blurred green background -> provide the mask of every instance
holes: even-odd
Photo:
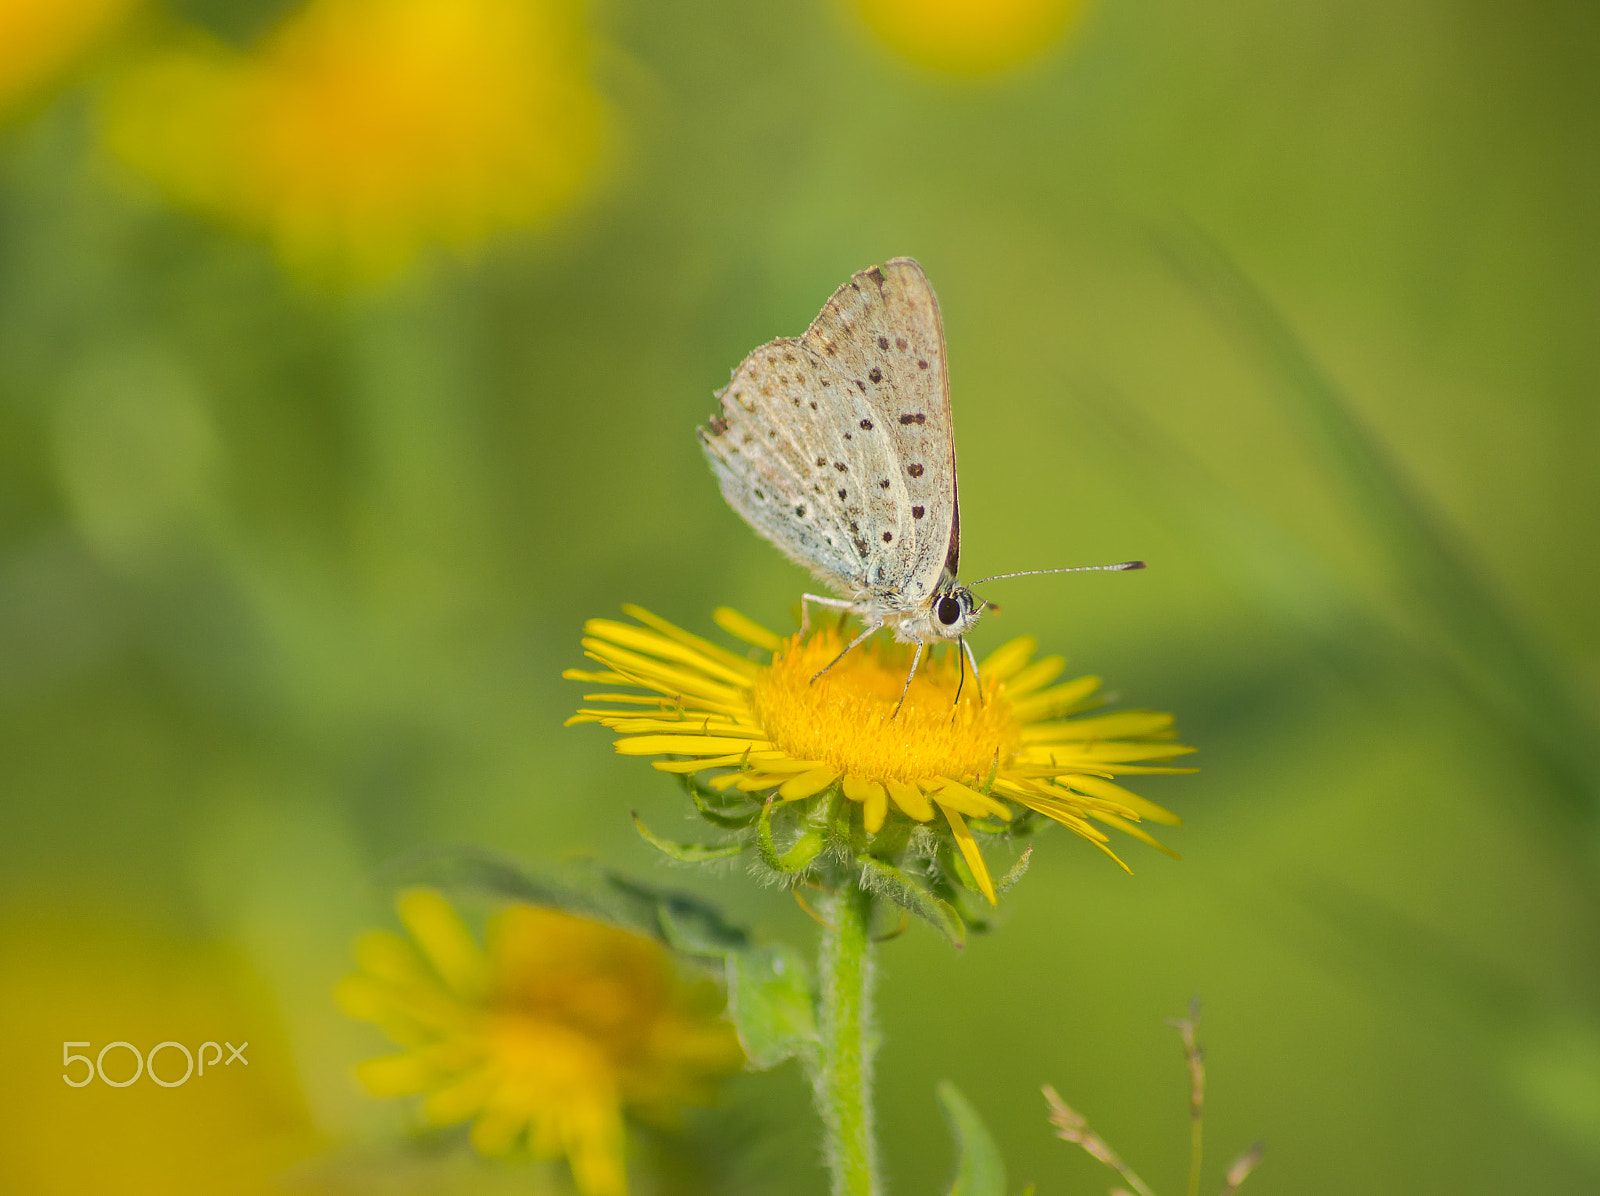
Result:
[[[1050,1193],[1104,1190],[1112,1177],[1048,1131],[1038,1085],[1050,1082],[1163,1194],[1182,1190],[1188,1085],[1168,1018],[1202,995],[1213,1171],[1259,1136],[1268,1146],[1254,1193],[1593,1191],[1600,1182],[1600,772],[1593,729],[1600,704],[1600,139],[1600,18],[1591,4],[1099,2],[1001,69],[964,75],[892,42],[852,4],[608,2],[585,16],[611,133],[589,185],[532,224],[421,249],[382,278],[319,279],[288,266],[249,219],[219,219],[107,147],[105,111],[120,71],[197,29],[244,54],[299,7],[279,0],[179,0],[120,17],[7,103],[0,148],[0,943],[9,1076],[0,1104],[0,1188],[37,1192],[105,1191],[75,1144],[119,1141],[122,1191],[257,1191],[175,1168],[200,1139],[286,1159],[337,1157],[347,1191],[470,1191],[506,1176],[446,1167],[374,1181],[401,1115],[358,1094],[348,1069],[382,1042],[331,1003],[355,932],[392,919],[373,871],[414,847],[464,842],[543,862],[584,854],[716,897],[766,933],[809,944],[814,926],[741,872],[669,871],[628,825],[632,808],[668,837],[695,838],[679,792],[587,728],[565,729],[582,620],[634,601],[703,634],[718,603],[787,630],[804,578],[722,504],[692,434],[741,356],[775,335],[797,335],[849,272],[901,253],[919,258],[939,291],[950,349],[968,575],[1144,557],[1147,573],[1001,582],[977,650],[1029,632],[1139,705],[1173,710],[1204,771],[1140,788],[1184,816],[1179,864],[1135,848],[1131,878],[1064,833],[1046,837],[998,932],[957,953],[919,927],[882,951],[880,1125],[893,1191],[944,1191],[953,1161],[933,1086],[955,1079],[996,1131],[1014,1180]],[[256,1026],[254,1093],[224,1130],[202,1134],[171,1111],[62,1091],[54,1052],[62,1039],[197,1038],[200,1024]],[[793,1066],[740,1080],[694,1132],[717,1150],[721,1191],[824,1191],[806,1088]]]

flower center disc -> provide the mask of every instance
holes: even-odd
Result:
[[[753,710],[772,743],[793,759],[822,762],[859,778],[913,782],[938,776],[959,780],[985,779],[996,765],[1009,765],[1020,745],[1018,729],[1000,683],[986,678],[980,691],[969,671],[963,684],[954,651],[931,661],[926,653],[897,717],[894,713],[913,655],[910,646],[872,643],[854,650],[813,684],[811,679],[840,653],[846,642],[836,631],[823,629],[802,643],[797,636],[789,639],[771,665],[756,677],[752,693]]]

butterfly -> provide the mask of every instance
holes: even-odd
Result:
[[[866,627],[817,677],[875,632],[888,627],[899,642],[917,645],[900,701],[902,705],[927,643],[954,640],[977,678],[977,664],[965,637],[988,603],[975,597],[970,586],[1023,574],[996,575],[965,585],[959,584],[960,516],[943,324],[933,289],[918,262],[903,256],[856,273],[834,293],[802,337],[776,339],[749,354],[716,397],[721,411],[697,432],[725,500],[760,534],[827,585],[838,596],[802,595],[802,632],[812,603],[857,615]],[[1140,569],[1141,561],[1028,573]]]

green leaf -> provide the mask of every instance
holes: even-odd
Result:
[[[750,945],[746,932],[728,921],[716,907],[693,895],[638,882],[588,861],[560,866],[525,866],[481,849],[456,846],[423,850],[394,863],[380,872],[379,881],[394,888],[417,883],[430,884],[449,893],[469,893],[552,908],[619,927],[693,953],[718,955]]]
[[[923,919],[943,933],[954,947],[960,948],[965,945],[965,925],[954,907],[934,894],[925,881],[869,854],[863,854],[855,857],[862,870],[862,883],[876,894]]]
[[[703,912],[675,906],[670,901],[661,901],[657,907],[657,918],[662,931],[661,938],[677,952],[695,956],[724,958],[733,952],[750,948],[750,941],[743,930],[717,918],[706,917]]]
[[[1197,234],[1167,246],[1174,263],[1218,313],[1230,321],[1279,380],[1293,412],[1301,418],[1309,442],[1323,453],[1330,477],[1341,486],[1376,548],[1384,554],[1402,593],[1419,616],[1419,625],[1441,638],[1459,676],[1487,709],[1499,715],[1541,754],[1570,796],[1592,814],[1600,807],[1600,781],[1593,766],[1597,731],[1575,696],[1571,677],[1501,600],[1460,541],[1358,414],[1353,404],[1279,310],[1220,247]]]
[[[1020,881],[1027,871],[1030,863],[1033,849],[1030,845],[1003,877],[997,882],[996,887],[998,893],[1005,894]]]
[[[822,834],[814,828],[809,828],[785,851],[780,853],[774,842],[771,831],[771,813],[774,803],[774,798],[768,798],[761,810],[756,841],[762,860],[774,871],[787,875],[792,875],[804,871],[820,852],[825,844]]]
[[[975,1109],[951,1081],[941,1081],[937,1089],[937,1094],[957,1144],[957,1171],[947,1196],[1004,1196],[1005,1182],[1005,1168],[994,1140]]]
[[[713,825],[723,829],[735,830],[750,827],[759,818],[759,810],[747,809],[739,813],[731,813],[713,804],[713,799],[721,796],[703,786],[690,774],[681,774],[679,779],[685,791],[689,794],[702,818]]]
[[[776,1066],[791,1057],[812,1052],[818,1040],[814,991],[805,958],[786,945],[776,944],[729,953],[727,963],[730,1014],[751,1066],[762,1070]]]
[[[635,828],[644,839],[659,851],[676,861],[693,863],[712,861],[727,858],[742,853],[749,846],[748,842],[736,841],[710,845],[681,843],[666,840],[654,834],[644,825],[637,812],[632,812],[632,818]]]
[[[607,877],[610,888],[640,901],[651,901],[656,936],[676,950],[690,954],[720,957],[731,951],[751,948],[751,939],[743,928],[727,920],[720,909],[696,896],[648,885],[610,872]]]

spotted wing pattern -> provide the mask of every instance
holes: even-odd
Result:
[[[913,611],[927,604],[946,569],[954,571],[958,546],[955,466],[942,326],[936,299],[920,266],[910,258],[898,258],[856,274],[833,295],[803,337],[776,340],[750,354],[720,393],[721,414],[700,430],[701,442],[728,502],[753,528],[843,596],[872,602],[883,611]]]

